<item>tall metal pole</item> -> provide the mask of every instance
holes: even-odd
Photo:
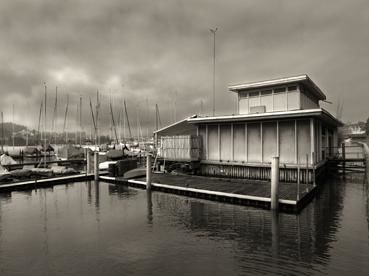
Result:
[[[213,35],[213,116],[215,116],[215,65],[216,45],[216,31],[219,29],[217,28],[213,29],[210,29],[210,31]]]
[[[47,87],[45,82],[45,94],[44,115],[44,140],[45,138],[44,145],[44,168],[46,168],[46,155],[47,145],[46,132],[47,114]]]
[[[1,124],[2,122],[1,131],[1,150],[2,154],[4,152],[3,148],[4,144],[4,123],[3,112],[1,112]]]

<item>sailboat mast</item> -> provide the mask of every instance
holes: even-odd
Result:
[[[79,113],[79,106],[77,102],[76,107],[76,119],[75,124],[76,122],[75,137],[75,145],[78,145],[78,129]]]
[[[65,141],[67,145],[68,141],[66,130],[66,123],[68,110],[69,102],[69,95],[67,95],[67,101],[65,113],[64,117],[63,132],[65,135]]]
[[[1,129],[1,150],[3,154],[4,151],[4,122],[3,113],[1,110],[1,120],[2,124]]]
[[[91,98],[89,98],[90,102],[89,100],[90,104],[90,108],[93,124],[94,128],[95,140],[95,146],[97,143],[97,126],[95,120],[95,118],[92,105]]]
[[[112,124],[114,129],[114,132],[117,146],[119,143],[117,134],[116,127],[113,113],[112,104],[111,99],[110,102],[110,108],[112,120]]]
[[[12,139],[13,153],[14,151],[14,145],[15,147],[14,138],[14,122],[15,124],[14,119],[14,103],[12,106],[12,122],[13,120],[12,125]]]
[[[57,142],[57,136],[55,126],[56,126],[57,114],[57,103],[58,87],[56,86],[55,96],[55,100],[53,116],[52,125],[52,132],[54,135],[54,139],[56,145]]]
[[[126,101],[124,100],[125,115],[127,122],[129,132],[129,136],[131,140],[132,139],[132,135],[129,121],[127,108],[126,105]]]
[[[40,105],[39,119],[38,122],[38,128],[37,133],[38,131],[39,139],[38,144],[41,144],[42,137],[42,133],[40,132],[41,130],[40,131],[41,119],[42,115],[43,103],[43,98]]]
[[[97,140],[97,144],[100,145],[100,141],[99,126],[99,113],[100,105],[99,96],[99,92],[97,89],[97,93],[96,95],[97,99],[96,108],[96,130]]]

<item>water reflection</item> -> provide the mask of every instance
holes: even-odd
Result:
[[[329,251],[332,242],[336,241],[343,207],[343,199],[345,195],[345,186],[340,179],[331,179],[329,183],[323,187],[316,200],[300,214],[296,215],[272,212],[253,208],[243,207],[197,200],[189,200],[176,196],[176,200],[164,194],[155,194],[157,208],[162,212],[168,213],[177,219],[177,223],[186,227],[201,238],[205,236],[217,240],[222,240],[230,242],[237,247],[237,257],[242,256],[239,260],[242,265],[250,265],[249,269],[253,269],[251,263],[260,265],[261,260],[270,258],[271,263],[277,262],[279,269],[283,270],[283,266],[301,263],[295,270],[302,273],[309,268],[310,263],[327,264],[330,256]],[[264,269],[268,270],[269,261],[266,261]]]
[[[146,192],[147,204],[147,222],[150,227],[153,223],[153,209],[152,196],[152,192],[151,190],[147,190]]]
[[[355,266],[343,262],[335,256],[342,254],[355,255],[356,248],[350,248],[351,244],[358,244],[357,236],[349,232],[359,229],[366,234],[366,246],[369,239],[368,186],[362,184],[364,175],[354,176],[347,175],[346,180],[332,178],[324,185],[314,201],[299,215],[279,213],[248,207],[226,204],[156,192],[150,192],[106,183],[90,182],[56,186],[52,189],[40,189],[29,192],[0,193],[0,270],[23,274],[27,272],[27,265],[18,265],[23,262],[34,268],[32,274],[72,274],[76,275],[123,274],[155,275],[174,274],[283,274],[296,275],[329,274],[331,262],[341,269],[344,264],[354,271],[359,267],[369,268],[365,261]],[[347,229],[347,218],[343,211],[361,201],[366,209],[354,218],[362,223],[353,224]],[[361,254],[369,254],[368,248],[363,247]],[[346,238],[343,244],[337,245],[342,237]]]

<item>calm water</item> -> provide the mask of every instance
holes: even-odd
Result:
[[[107,184],[90,182],[56,186],[51,189],[41,189],[28,192],[13,192],[9,194],[0,194],[0,275],[241,275],[260,275],[264,274],[283,275],[368,275],[369,267],[369,238],[368,185],[364,184],[363,175],[358,175],[344,181],[339,179],[330,181],[316,200],[299,215],[281,214],[275,217],[270,211],[218,203],[155,192],[150,195],[145,191]]]

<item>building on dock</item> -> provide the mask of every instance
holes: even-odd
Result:
[[[158,141],[165,138],[188,134],[193,138],[194,130],[201,141],[201,153],[198,160],[200,164],[199,174],[203,175],[258,179],[270,179],[270,163],[273,156],[279,156],[281,165],[281,180],[293,182],[297,180],[297,170],[302,171],[299,174],[301,181],[314,182],[318,174],[325,166],[327,159],[335,156],[339,143],[336,129],[343,124],[327,111],[320,107],[320,101],[325,101],[326,97],[319,87],[306,75],[296,76],[264,81],[253,82],[229,86],[229,91],[238,95],[238,114],[219,116],[193,116],[165,128],[159,130],[154,133]],[[169,159],[174,156],[165,156]]]

